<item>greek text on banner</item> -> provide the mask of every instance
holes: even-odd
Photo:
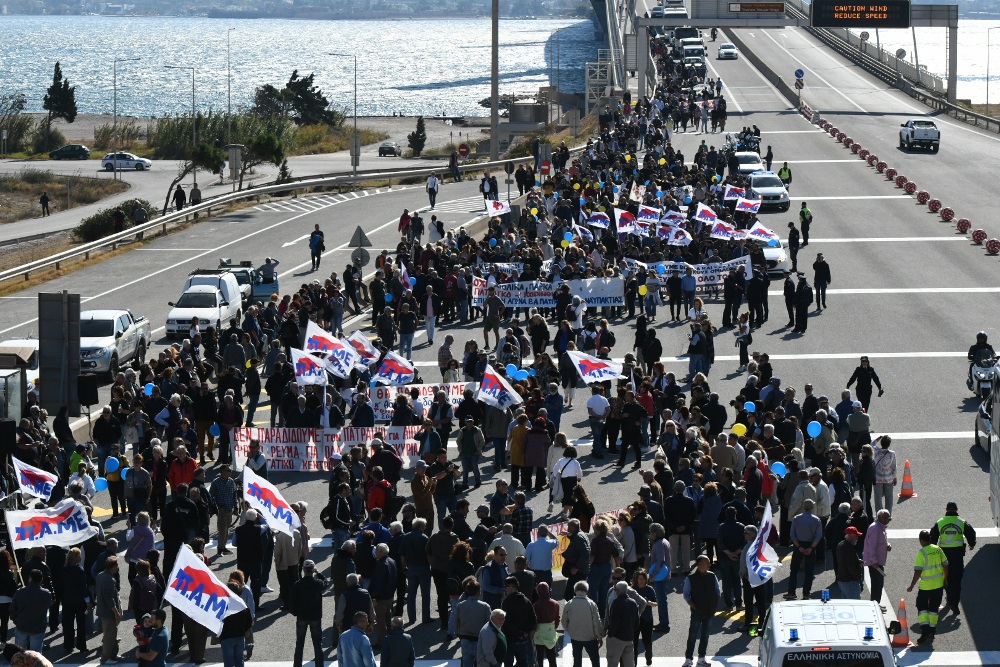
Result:
[[[541,281],[525,281],[523,282],[499,283],[494,284],[497,295],[507,307],[531,307],[552,308],[556,305],[554,294],[560,284]],[[564,281],[570,288],[572,294],[580,296],[591,307],[624,306],[624,280],[620,278],[593,278]],[[488,288],[486,279],[474,277],[472,303],[477,306],[482,306],[488,296]]]
[[[237,470],[242,470],[249,453],[249,443],[251,439],[258,439],[270,470],[293,471],[329,471],[330,457],[335,453],[340,453],[346,458],[351,448],[358,446],[369,446],[373,438],[377,438],[396,449],[407,468],[414,465],[419,453],[419,444],[414,438],[420,426],[390,427],[365,428],[351,427],[340,429],[282,428],[237,428],[232,431],[234,462]]]

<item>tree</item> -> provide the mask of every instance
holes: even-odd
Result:
[[[169,186],[166,196],[162,214],[165,215],[169,206],[171,197],[177,184],[179,183],[196,168],[219,174],[220,166],[224,164],[227,157],[224,151],[209,143],[203,142],[196,145],[191,152],[189,159],[181,163],[177,175]]]
[[[419,116],[417,122],[415,131],[408,135],[408,145],[411,149],[414,157],[419,157],[425,147],[427,136],[425,129],[425,124],[423,116]]]
[[[46,132],[51,132],[51,123],[53,119],[63,119],[72,124],[77,116],[77,107],[75,97],[75,87],[70,85],[68,79],[64,79],[59,62],[55,62],[53,80],[43,99],[43,109],[48,112],[46,124]]]
[[[265,116],[280,115],[291,118],[297,125],[325,124],[336,127],[343,123],[344,115],[331,108],[328,100],[320,89],[314,85],[314,73],[301,78],[295,69],[286,84],[281,90],[269,84],[256,88],[253,109],[254,113]]]
[[[277,165],[281,165],[285,159],[285,146],[276,134],[261,134],[251,140],[245,147],[242,157],[242,162],[240,169],[238,189],[242,190],[244,175],[257,166],[267,163]]]

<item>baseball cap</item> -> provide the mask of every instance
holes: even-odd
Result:
[[[421,469],[425,469],[427,468],[427,464],[426,462],[422,460],[418,460],[416,464],[416,468]]]
[[[854,526],[848,526],[845,531],[845,535],[855,536],[859,536],[862,534],[860,530]]]
[[[861,402],[856,400],[852,402],[852,408],[859,408],[863,407]]]
[[[339,461],[343,458],[341,453],[339,452],[335,452],[331,455],[330,459]]]

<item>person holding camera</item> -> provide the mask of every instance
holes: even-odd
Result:
[[[434,495],[434,501],[439,523],[449,514],[455,511],[456,504],[455,493],[455,482],[460,472],[459,466],[454,462],[448,460],[446,448],[443,447],[437,451],[437,460],[432,463],[426,472],[428,476],[436,480]]]

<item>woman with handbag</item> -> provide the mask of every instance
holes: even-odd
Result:
[[[739,317],[738,327],[735,333],[736,339],[736,345],[739,349],[740,361],[739,373],[745,372],[749,363],[748,347],[753,343],[751,328],[749,324],[749,312],[744,312]]]

